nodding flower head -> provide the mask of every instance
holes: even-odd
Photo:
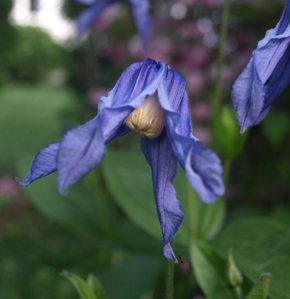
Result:
[[[18,180],[19,184],[26,186],[32,182],[55,171],[58,171],[58,185],[61,192],[91,172],[101,161],[105,153],[105,145],[113,139],[125,135],[133,129],[141,134],[141,149],[148,163],[151,167],[153,187],[157,210],[162,232],[165,258],[178,262],[171,247],[170,242],[177,232],[183,220],[183,213],[172,181],[176,177],[178,161],[186,173],[191,185],[203,201],[209,203],[215,201],[224,191],[221,162],[214,152],[204,148],[203,143],[193,136],[187,95],[185,78],[178,72],[169,68],[167,64],[161,62],[157,63],[151,59],[147,59],[142,63],[134,63],[126,69],[108,96],[101,98],[97,116],[85,124],[67,132],[60,143],[52,144],[37,153],[25,180]]]

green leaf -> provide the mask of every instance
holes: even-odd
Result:
[[[97,188],[94,190],[88,186],[85,186],[84,181],[80,182],[69,188],[67,196],[62,196],[59,192],[57,186],[56,175],[55,173],[34,182],[26,188],[24,190],[30,200],[43,214],[52,219],[69,226],[78,231],[83,231],[95,234],[106,234],[106,235],[115,230],[115,212],[113,206],[107,206],[111,199],[103,192],[101,188]],[[19,161],[18,165],[19,171],[19,177],[25,177],[30,165],[32,158],[26,158]]]
[[[236,119],[235,113],[231,107],[225,106],[218,115],[215,115],[213,119],[213,131],[215,138],[217,146],[220,147],[221,155],[229,159],[234,159],[239,155],[242,150],[247,139],[248,133],[240,134],[240,128]]]
[[[107,299],[107,295],[106,297],[105,292],[102,285],[98,279],[97,277],[92,274],[89,274],[87,279],[87,283],[90,288],[96,296],[97,299]]]
[[[71,281],[77,290],[81,298],[82,299],[102,299],[106,297],[99,297],[95,296],[93,292],[87,283],[81,278],[77,275],[76,274],[63,270],[65,271],[62,271],[61,275],[65,277]]]
[[[107,151],[106,156],[102,164],[103,173],[105,177],[108,188],[116,201],[134,223],[151,235],[159,239],[162,238],[160,226],[157,214],[152,185],[151,170],[144,157],[141,152],[117,152]],[[185,215],[183,224],[182,224],[178,233],[174,239],[176,243],[187,245],[191,233],[202,239],[207,239],[213,236],[220,227],[224,217],[224,202],[220,200],[213,204],[206,204],[202,202],[190,187],[185,174],[181,168],[179,168],[177,176],[174,182],[177,192],[177,196],[181,203]],[[188,200],[193,201],[190,209]]]
[[[6,167],[9,171],[16,160],[23,156],[37,151],[51,143],[57,142],[60,138],[62,125],[62,113],[70,107],[74,107],[74,94],[64,87],[60,88],[44,86],[26,86],[10,85],[0,89],[0,96],[0,141],[0,157],[1,171],[3,171]]]
[[[270,284],[271,278],[271,274],[262,274],[258,282],[254,287],[246,298],[247,299],[266,299],[268,295]]]
[[[202,242],[196,240],[192,240],[190,244],[190,257],[193,269],[197,280],[200,286],[208,299],[231,299],[236,298],[236,296],[233,288],[231,288],[226,280],[226,262],[213,250],[209,246]]]
[[[272,273],[272,279],[269,293],[274,299],[286,298],[290,293],[290,271],[290,229],[272,219],[264,217],[259,218],[247,218],[238,220],[231,223],[225,227],[212,244],[224,257],[227,255],[228,248],[232,247],[235,255],[235,261],[240,270],[253,281],[257,281],[262,273]]]
[[[271,111],[271,112],[267,117],[262,123],[261,126],[263,130],[264,133],[271,144],[271,145],[275,146],[279,146],[288,132],[289,131],[290,123],[290,118],[288,114],[284,112],[279,112]]]
[[[158,264],[159,259],[148,256],[133,256],[132,258],[126,259],[122,262],[119,262],[109,268],[105,275],[100,277],[103,284],[108,294],[109,298],[115,299],[141,298],[144,294],[149,292],[153,290],[156,282],[156,274],[159,269]]]

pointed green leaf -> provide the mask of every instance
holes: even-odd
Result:
[[[290,294],[290,271],[290,229],[270,218],[262,217],[257,218],[246,218],[237,220],[227,225],[212,243],[212,246],[225,257],[229,248],[232,247],[235,255],[235,261],[240,270],[249,278],[253,281],[257,281],[262,273],[272,273],[272,278],[269,293],[271,297],[276,299],[285,298]]]
[[[110,191],[116,201],[134,223],[156,238],[161,239],[162,236],[157,214],[152,185],[151,170],[142,153],[137,151],[131,152],[117,152],[107,151],[106,156],[102,164],[103,172]],[[187,245],[191,233],[202,239],[207,239],[213,236],[219,230],[224,218],[224,202],[220,200],[213,204],[206,204],[202,202],[190,187],[184,171],[180,167],[177,176],[173,181],[177,191],[177,197],[181,203],[183,211],[185,215],[183,224],[182,224],[178,233],[174,239],[176,243]],[[189,208],[189,199],[191,202],[191,208]],[[192,218],[194,222],[190,221]]]
[[[197,280],[201,288],[205,294],[208,299],[230,299],[237,298],[233,288],[229,286],[229,285],[226,279],[226,262],[213,250],[209,246],[202,242],[196,240],[192,240],[190,246],[190,257],[193,269]],[[249,289],[249,288],[245,281],[243,288]]]
[[[105,292],[102,285],[97,277],[92,274],[89,274],[88,276],[87,283],[90,288],[96,296],[97,299],[107,299],[107,295],[106,297]]]
[[[77,275],[76,274],[63,270],[65,271],[62,271],[61,275],[65,277],[71,281],[77,290],[81,298],[82,299],[102,299],[104,298],[98,297],[96,297],[91,289],[87,283],[81,278]]]
[[[246,298],[247,299],[266,299],[268,295],[270,284],[271,278],[271,274],[262,274],[258,282],[254,287]]]

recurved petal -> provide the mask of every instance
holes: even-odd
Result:
[[[166,79],[165,77],[159,85],[158,93],[161,105],[164,109],[167,134],[173,151],[175,156],[185,171],[192,187],[194,188],[204,202],[212,202],[224,193],[223,177],[221,163],[218,157],[211,151],[204,148],[203,143],[194,137],[191,132],[190,116],[189,111],[187,93],[185,89],[185,80],[181,74],[176,71],[170,71]]]
[[[103,97],[99,106],[98,116],[84,125],[68,132],[62,139],[57,159],[58,181],[60,192],[64,192],[67,187],[73,184],[91,172],[99,164],[103,157],[105,152],[105,144],[117,137],[125,134],[131,130],[123,123],[126,118],[136,107],[141,106],[147,96],[153,94],[156,90],[161,77],[164,72],[162,64],[158,64],[153,60],[148,59],[143,63],[137,63],[132,65],[124,72],[114,88],[109,94],[107,98]]]
[[[245,132],[248,128],[258,123],[260,116],[264,109],[265,93],[264,86],[260,78],[254,65],[254,58],[252,58],[247,66],[236,80],[233,86],[231,95],[235,112],[241,129],[241,133]]]
[[[26,187],[27,186],[34,181],[38,179],[48,175],[51,173],[56,171],[56,158],[59,147],[59,146],[58,142],[57,144],[52,144],[39,151],[35,156],[32,163],[29,171],[27,175],[25,180],[22,180],[16,179],[19,184]]]
[[[172,181],[176,175],[177,171],[177,161],[172,150],[165,129],[159,137],[151,139],[146,137],[141,137],[141,147],[148,163],[151,167],[154,193],[158,215],[161,227],[163,237],[164,249],[164,254],[166,258],[175,261],[177,261],[172,249],[171,248],[169,243],[178,231],[183,219],[183,215],[180,204],[176,196],[176,191],[173,185]]]
[[[204,202],[209,203],[213,202],[220,196],[224,193],[223,176],[223,171],[220,160],[214,152],[210,150],[205,148],[201,142],[195,142],[193,146],[186,159],[185,168],[186,173],[189,179],[191,185],[196,191],[203,200]]]
[[[144,53],[150,40],[152,36],[152,32],[153,30],[151,24],[149,10],[150,12],[150,2],[147,0],[129,0],[130,4],[131,2],[132,11],[136,26],[138,30],[139,34],[142,39],[143,47]]]

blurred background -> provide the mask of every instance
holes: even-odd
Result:
[[[100,278],[110,298],[117,299],[130,298],[155,299],[163,297],[165,260],[162,254],[162,244],[152,192],[150,171],[139,151],[139,137],[133,133],[110,144],[106,160],[91,175],[69,190],[67,198],[58,194],[54,174],[24,189],[16,184],[15,177],[24,178],[35,153],[47,145],[58,141],[66,131],[89,120],[96,115],[100,96],[106,96],[126,67],[137,61],[142,61],[141,46],[127,1],[120,1],[106,9],[90,31],[80,39],[75,36],[75,19],[85,6],[70,0],[0,0],[0,266],[0,298],[61,299],[78,298],[76,291],[66,279],[58,275],[63,268],[84,277],[91,272]],[[151,13],[155,36],[149,45],[147,56],[166,63],[186,76],[191,108],[194,135],[224,158],[220,145],[213,141],[211,126],[211,105],[217,68],[216,59],[222,13],[223,0],[151,0]],[[269,115],[262,124],[251,129],[244,150],[232,164],[225,198],[227,209],[226,223],[247,216],[269,216],[289,228],[290,160],[290,103],[287,99],[290,95],[289,87],[275,103]],[[276,26],[286,1],[270,0],[233,0],[231,9],[223,72],[223,104],[230,105],[230,92],[232,84],[247,63],[258,41],[264,37],[265,31]],[[202,292],[192,275],[190,262],[185,261],[176,266],[176,298],[201,298]],[[134,207],[135,198],[142,210],[131,211],[126,200]],[[181,242],[179,252],[188,255]],[[130,216],[135,212],[141,215],[138,220]],[[142,163],[141,170],[136,169],[135,162]],[[136,155],[125,155],[133,150]]]

